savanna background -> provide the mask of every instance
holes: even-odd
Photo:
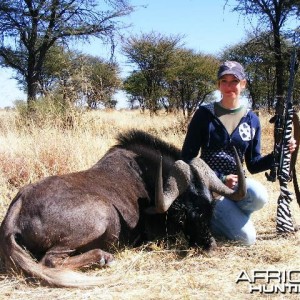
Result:
[[[218,247],[215,251],[208,253],[198,249],[190,249],[186,246],[182,237],[178,237],[177,242],[173,243],[157,241],[138,248],[115,249],[115,264],[110,268],[96,268],[81,271],[103,278],[103,284],[97,287],[85,289],[52,288],[29,284],[19,273],[11,276],[3,268],[0,260],[0,299],[75,299],[234,299],[251,299],[255,298],[290,299],[298,298],[297,294],[249,294],[249,284],[245,282],[235,283],[242,270],[250,273],[254,270],[300,270],[299,233],[286,236],[278,236],[275,230],[276,204],[279,193],[279,183],[268,182],[263,174],[252,175],[267,187],[270,197],[269,204],[259,211],[253,214],[253,220],[257,229],[257,243],[250,247],[245,247],[233,242],[217,240]],[[77,114],[73,118],[72,127],[67,128],[45,115],[37,122],[24,124],[24,120],[16,110],[2,111],[0,113],[0,222],[1,222],[13,197],[21,186],[50,175],[77,171],[88,168],[98,161],[115,142],[115,136],[119,133],[133,128],[144,130],[180,148],[185,135],[187,123],[180,113],[176,114],[161,112],[151,116],[148,112],[142,113],[138,110],[115,110],[89,111]],[[270,115],[265,112],[260,114],[263,133],[262,153],[267,154],[273,149],[273,129],[269,121]],[[300,224],[300,210],[295,199],[290,206],[296,223]]]

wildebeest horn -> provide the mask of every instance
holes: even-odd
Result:
[[[162,156],[160,160],[158,172],[156,180],[155,199],[155,208],[156,212],[161,213],[167,211],[170,206],[176,198],[186,190],[191,181],[191,172],[190,167],[188,164],[181,160],[176,161],[173,166],[169,173],[167,182],[165,186],[165,190],[163,189],[162,166]]]
[[[156,212],[161,213],[167,211],[170,206],[177,197],[182,194],[191,183],[191,169],[194,169],[197,177],[196,179],[202,181],[210,191],[215,192],[232,200],[238,201],[245,197],[246,193],[246,182],[241,162],[235,148],[233,147],[237,166],[238,180],[238,189],[234,191],[221,182],[214,172],[202,159],[196,158],[191,161],[190,165],[181,160],[176,161],[170,172],[164,189],[163,190],[162,167],[162,162],[160,162],[156,185],[155,200]]]

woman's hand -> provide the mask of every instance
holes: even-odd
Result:
[[[296,140],[292,137],[289,141],[288,145],[290,153],[292,153],[296,150],[297,144],[296,145]]]
[[[230,174],[226,176],[224,180],[224,184],[228,187],[232,189],[234,189],[237,184],[238,180],[238,176],[233,174]]]

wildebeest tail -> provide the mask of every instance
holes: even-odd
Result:
[[[0,251],[1,257],[6,266],[6,269],[19,273],[24,273],[44,284],[57,287],[82,287],[97,286],[105,284],[100,277],[90,277],[70,270],[66,270],[51,268],[42,265],[35,261],[27,251],[17,243],[15,236],[17,232],[16,231],[15,221],[19,214],[22,204],[22,200],[20,194],[18,194],[11,204],[11,208],[2,223],[0,229]]]

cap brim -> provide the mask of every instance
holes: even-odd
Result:
[[[231,70],[226,70],[222,72],[221,72],[218,77],[219,80],[222,76],[227,75],[232,75],[236,77],[237,79],[241,81],[242,79],[243,81],[243,78],[237,74],[232,72]]]

